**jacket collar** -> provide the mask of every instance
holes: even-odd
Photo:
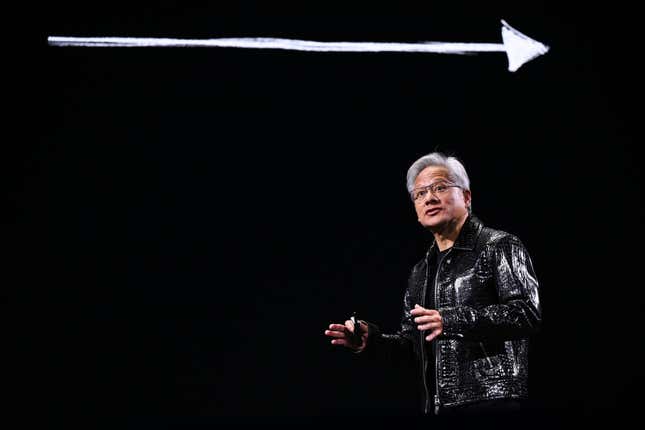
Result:
[[[473,215],[469,215],[464,224],[452,248],[462,250],[472,251],[475,247],[478,238],[483,226],[482,222],[478,218]],[[428,252],[427,256],[436,249],[436,241],[434,240]]]
[[[452,248],[472,251],[475,247],[478,238],[483,226],[482,222],[476,217],[470,214],[462,227],[462,228]]]

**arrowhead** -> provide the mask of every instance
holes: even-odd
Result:
[[[526,36],[510,26],[502,19],[502,36],[504,47],[505,47],[509,63],[508,70],[514,72],[520,68],[524,64],[536,57],[543,55],[549,51],[549,47]]]

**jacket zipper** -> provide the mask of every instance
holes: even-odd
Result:
[[[488,363],[489,367],[493,368],[493,365],[487,352],[483,344],[483,342],[479,342],[480,347]]]
[[[440,405],[438,377],[438,368],[440,349],[438,348],[438,344],[435,338],[433,346],[435,353],[435,361],[434,365],[435,375],[435,384],[434,407],[434,414],[439,415]],[[443,257],[440,264],[437,266],[434,283],[434,304],[437,309],[439,307],[438,288],[437,282],[442,265],[445,260],[451,252],[452,248],[451,247]]]
[[[421,364],[422,373],[422,377],[424,388],[425,393],[424,404],[424,414],[428,414],[429,393],[426,375],[427,363],[425,355],[425,347],[424,342],[425,338],[424,333],[421,333],[419,338],[420,340],[420,348],[422,360],[422,366]],[[430,249],[426,255],[426,261],[425,280],[424,287],[422,293],[422,303],[425,307],[425,301],[428,283],[429,267],[428,260]]]

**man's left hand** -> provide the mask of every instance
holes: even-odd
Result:
[[[422,331],[430,331],[430,334],[425,337],[426,341],[431,341],[443,332],[443,327],[442,318],[438,310],[424,308],[417,304],[414,309],[411,310],[411,314],[415,317],[414,320],[417,325],[417,328]]]

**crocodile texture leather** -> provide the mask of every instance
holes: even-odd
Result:
[[[439,410],[478,401],[502,398],[526,398],[528,394],[528,356],[529,336],[538,331],[541,321],[541,308],[538,295],[538,283],[529,254],[517,237],[505,232],[485,227],[475,216],[469,216],[452,248],[439,268],[437,283],[438,308],[443,320],[443,334],[430,343],[424,340],[425,334],[419,331],[410,312],[416,304],[423,304],[424,294],[428,293],[433,280],[427,280],[427,265],[432,253],[437,252],[434,242],[426,255],[412,270],[404,297],[404,306],[400,329],[395,333],[384,335],[374,323],[368,323],[369,337],[365,353],[379,355],[386,354],[392,358],[416,358],[422,378],[425,364],[436,372]],[[434,399],[427,399],[427,390],[422,390],[423,409],[426,413],[435,408]],[[436,362],[425,363],[430,355],[420,348],[436,347]]]

